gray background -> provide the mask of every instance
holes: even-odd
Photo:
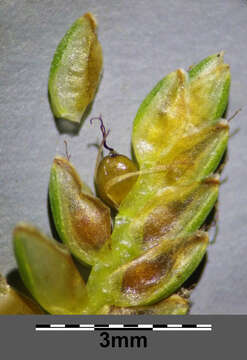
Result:
[[[109,347],[103,348],[99,345],[102,340],[101,331],[90,332],[68,331],[57,332],[43,331],[35,332],[35,324],[110,324],[122,322],[126,323],[161,324],[181,323],[181,316],[141,316],[131,316],[131,320],[128,316],[57,316],[41,315],[39,316],[2,316],[0,323],[0,334],[2,330],[1,354],[7,355],[8,359],[20,358],[20,354],[26,359],[42,360],[55,358],[65,360],[72,358],[82,358],[91,355],[105,359],[114,359],[125,360],[127,355],[131,359],[138,359],[147,360],[160,357],[176,359],[196,359],[205,360],[219,358],[226,360],[239,359],[239,354],[246,353],[246,324],[247,316],[195,316],[186,316],[182,318],[184,324],[212,324],[212,332],[202,331],[198,332],[192,331],[162,331],[158,332],[142,331],[109,331],[110,336],[147,336],[147,348],[113,348]]]
[[[50,167],[54,154],[64,154],[64,139],[68,140],[73,162],[82,177],[89,185],[93,186],[93,173],[97,149],[92,144],[100,140],[98,125],[90,126],[89,117],[102,113],[107,127],[111,128],[110,143],[118,151],[129,155],[132,122],[139,105],[146,95],[163,76],[179,67],[186,68],[210,54],[224,50],[226,62],[231,65],[232,83],[228,115],[242,106],[242,112],[231,123],[232,131],[240,127],[239,132],[231,138],[229,146],[229,160],[223,174],[228,180],[220,189],[220,231],[215,244],[209,246],[206,266],[200,268],[200,280],[192,295],[192,314],[230,314],[247,313],[247,248],[245,230],[247,218],[246,165],[247,154],[246,150],[247,80],[247,54],[246,45],[247,23],[247,2],[243,0],[182,0],[122,1],[112,0],[70,1],[0,0],[0,221],[0,273],[9,274],[16,266],[12,250],[11,235],[13,228],[18,221],[24,220],[37,225],[46,232],[50,233],[49,219],[47,209],[47,191]],[[87,11],[93,12],[99,20],[99,36],[104,52],[104,74],[91,113],[79,131],[65,122],[56,124],[51,113],[47,96],[47,83],[50,63],[57,44],[73,21]]]

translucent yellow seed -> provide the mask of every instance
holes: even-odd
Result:
[[[118,208],[133,186],[137,180],[137,176],[131,176],[123,180],[117,181],[114,184],[114,178],[137,171],[137,168],[134,162],[127,157],[123,155],[112,153],[101,160],[97,169],[96,176],[95,180],[98,193],[102,200],[110,206],[114,208]],[[113,186],[107,186],[111,180]]]

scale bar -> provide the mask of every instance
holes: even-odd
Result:
[[[212,331],[212,324],[36,324],[35,330],[38,331],[105,331],[134,331],[132,330],[139,331]]]
[[[213,329],[211,328],[193,328],[195,327],[191,328],[174,328],[168,327],[170,328],[161,328],[153,329],[153,331],[210,331]]]
[[[64,328],[60,327],[56,328],[52,327],[53,328],[37,328],[36,326],[36,331],[94,331],[94,329],[92,328],[79,328],[81,327],[75,328]]]

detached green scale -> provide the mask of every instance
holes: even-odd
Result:
[[[145,99],[139,109],[133,124],[132,143],[139,170],[133,173],[137,178],[132,188],[120,204],[111,234],[109,209],[101,201],[88,192],[72,165],[66,159],[56,158],[52,167],[49,190],[52,213],[58,233],[68,249],[83,263],[93,267],[87,284],[79,280],[77,271],[68,252],[53,245],[47,246],[49,239],[39,233],[33,242],[35,230],[30,231],[29,225],[21,225],[14,232],[14,248],[21,276],[26,286],[40,305],[47,311],[53,314],[59,313],[90,314],[138,314],[142,313],[163,314],[186,314],[189,309],[189,301],[178,292],[184,282],[195,270],[206,252],[208,243],[208,234],[200,229],[217,200],[220,182],[218,174],[214,174],[226,149],[229,135],[229,124],[222,116],[227,105],[230,85],[230,75],[229,66],[223,62],[223,54],[219,53],[208,57],[193,67],[187,72],[180,69],[170,74],[160,81]],[[59,278],[58,286],[54,287],[56,273]],[[45,266],[37,266],[36,262],[40,261]],[[72,297],[67,294],[72,291],[76,295]],[[38,248],[42,248],[42,252],[37,255]],[[117,181],[109,180],[117,186]],[[63,299],[58,301],[60,295]]]
[[[79,123],[87,107],[94,98],[101,75],[103,63],[103,58],[102,49],[97,37],[97,24],[94,16],[90,13],[86,13],[83,17],[78,18],[67,32],[59,44],[56,50],[51,66],[49,78],[49,91],[51,106],[55,117],[65,119],[74,122]]]

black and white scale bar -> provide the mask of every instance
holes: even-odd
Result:
[[[105,330],[110,331],[129,331],[133,330],[138,331],[212,331],[212,324],[37,324],[35,329],[38,331],[101,331]]]

